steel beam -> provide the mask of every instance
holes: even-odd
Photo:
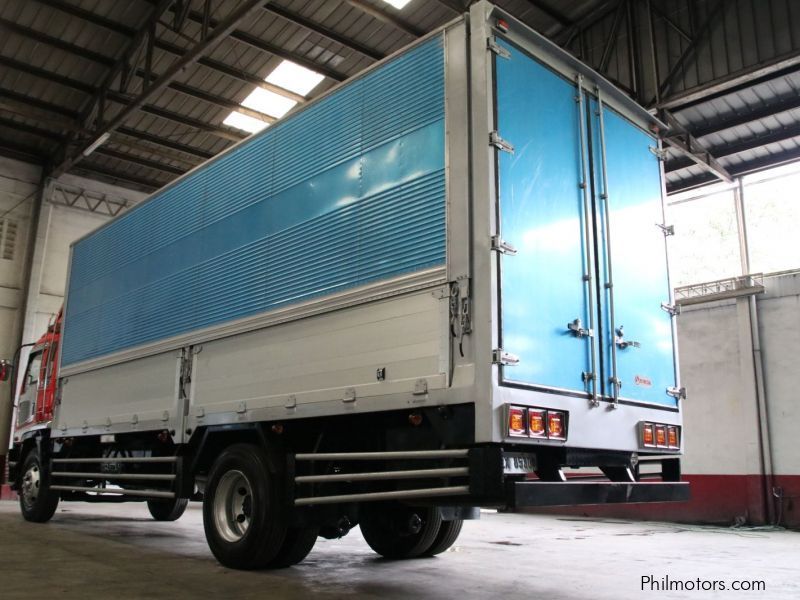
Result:
[[[109,122],[100,127],[90,139],[84,143],[74,152],[53,169],[51,176],[56,177],[80,162],[84,156],[83,153],[105,135],[112,132],[136,111],[145,106],[148,101],[165,88],[186,68],[217,45],[222,40],[233,32],[235,28],[263,4],[263,0],[248,0],[235,9],[224,19],[216,25],[207,38],[198,43],[180,59],[176,61],[155,81]]]
[[[385,54],[358,42],[331,29],[325,26],[315,22],[297,13],[277,5],[269,4],[264,7],[267,12],[280,17],[307,30],[347,48],[375,61],[380,60],[386,56]]]
[[[229,37],[259,50],[296,63],[319,73],[336,81],[344,81],[348,76],[344,73],[319,64],[303,55],[289,51],[244,31],[235,28],[229,33]],[[205,20],[203,14],[195,11],[190,11],[187,15],[188,20],[202,25]],[[207,21],[212,30],[217,29],[221,22],[209,17]],[[262,6],[266,3],[262,2]]]
[[[27,162],[32,162],[36,164],[45,164],[46,158],[42,153],[40,149],[26,144],[22,144],[8,139],[0,139],[0,155],[6,156]]]
[[[791,95],[780,100],[757,108],[753,110],[744,112],[738,112],[730,117],[721,119],[716,122],[712,122],[706,126],[697,128],[692,131],[693,135],[698,138],[721,132],[735,127],[754,122],[779,114],[789,111],[800,109],[800,96],[796,95]]]
[[[714,26],[718,24],[724,14],[724,10],[731,4],[725,0],[717,0],[707,14],[706,18],[695,33],[692,40],[675,63],[663,81],[659,86],[659,94],[662,98],[669,92],[673,85],[677,76],[680,72],[685,71],[686,66],[696,59],[697,51],[701,43],[705,41],[710,35],[713,30]]]
[[[659,17],[671,28],[677,33],[686,41],[690,43],[693,41],[693,38],[679,26],[656,4],[650,4],[650,9],[653,14]]]
[[[666,98],[659,104],[659,108],[665,108],[676,112],[715,99],[747,89],[796,72],[800,69],[800,54],[794,52],[773,61],[768,61],[747,69],[742,70],[730,75]]]
[[[617,35],[623,17],[625,13],[625,9],[626,5],[625,0],[619,0],[617,3],[614,19],[608,38],[606,41],[599,65],[599,71],[603,72],[607,70],[609,60],[611,56],[611,52],[618,40]]]
[[[2,126],[25,133],[41,137],[49,140],[60,141],[64,140],[64,136],[53,131],[25,123],[1,117],[0,118],[0,126]]]
[[[794,124],[789,126],[733,143],[710,148],[709,152],[719,159],[756,149],[768,145],[782,142],[794,139],[800,137],[800,124]],[[672,172],[687,168],[695,163],[687,159],[673,159],[665,163],[665,171]]]
[[[574,23],[571,19],[544,0],[528,0],[529,5],[530,4],[563,27],[571,27]]]
[[[92,85],[78,80],[54,73],[38,67],[33,66],[9,57],[0,56],[0,66],[4,66],[57,84],[83,93],[89,95],[93,94],[96,88]]]
[[[48,102],[5,88],[0,87],[0,99],[7,99],[21,104],[27,107],[35,108],[44,111],[50,112],[75,122],[78,117],[78,113],[66,107]]]
[[[700,144],[697,140],[672,114],[667,111],[660,111],[659,115],[662,121],[668,125],[669,130],[664,137],[664,141],[678,153],[693,161],[705,170],[719,178],[729,183],[733,181],[733,177],[716,159],[713,155]]]
[[[76,170],[89,174],[93,173],[99,175],[120,181],[127,182],[146,189],[149,193],[162,187],[166,184],[157,181],[118,171],[84,160]]]
[[[84,9],[63,0],[34,0],[37,2],[46,6],[50,7],[98,26],[128,37],[132,37],[136,34],[136,30],[123,24],[116,22]]]
[[[581,17],[570,26],[565,26],[551,36],[551,39],[560,46],[568,46],[576,36],[584,30],[590,27],[604,18],[616,8],[617,4],[617,0],[605,0],[592,7]]]
[[[188,169],[183,169],[146,158],[124,152],[104,146],[102,146],[94,150],[97,154],[149,168],[173,175],[183,175]]]
[[[21,25],[0,17],[0,30],[9,31],[26,38],[52,47],[107,67],[112,66],[115,61],[110,56],[94,52],[52,36]]]
[[[151,144],[157,145],[205,160],[212,158],[214,154],[201,149],[166,138],[165,138],[146,132],[127,127],[118,127],[117,132],[121,135],[147,142]]]

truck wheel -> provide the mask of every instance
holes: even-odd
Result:
[[[180,518],[186,510],[188,503],[188,499],[184,498],[175,498],[171,499],[153,499],[147,500],[147,507],[154,520],[159,521],[174,521]]]
[[[462,519],[447,521],[443,521],[436,538],[432,545],[424,554],[427,556],[433,556],[442,553],[451,547],[457,539],[462,529],[463,523]]]
[[[311,551],[314,546],[319,533],[318,528],[290,528],[287,532],[285,540],[277,556],[269,565],[269,567],[278,568],[288,567],[302,562]]]
[[[403,559],[414,558],[424,555],[433,545],[442,526],[441,516],[437,508],[431,507],[409,507],[398,504],[387,506],[372,505],[361,515],[360,524],[362,534],[370,547],[377,553],[389,559]]]
[[[225,450],[214,463],[207,481],[203,503],[203,517],[205,534],[210,549],[219,562],[226,567],[249,570],[267,567],[276,558],[284,543],[287,531],[281,503],[281,486],[277,479],[269,470],[267,457],[259,447],[251,444],[236,444]]]
[[[22,465],[21,473],[19,501],[22,515],[25,520],[32,522],[44,523],[50,520],[56,511],[60,496],[49,488],[49,475],[43,470],[38,451],[32,450],[27,455]]]

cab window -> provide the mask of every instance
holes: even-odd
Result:
[[[38,384],[38,380],[40,375],[43,352],[41,350],[30,356],[23,385],[23,392],[28,390],[31,387],[35,389]]]

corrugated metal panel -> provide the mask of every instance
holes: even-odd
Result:
[[[445,258],[444,109],[443,41],[438,37],[410,51],[253,138],[74,246],[63,361],[69,364],[350,287],[443,263]]]

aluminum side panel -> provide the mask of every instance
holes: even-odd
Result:
[[[162,429],[181,429],[183,412],[179,407],[178,394],[180,358],[178,352],[166,353],[71,376],[62,380],[61,400],[56,410],[53,429],[58,433],[69,433],[73,434]]]
[[[204,344],[196,356],[190,417],[198,425],[227,419],[251,419],[258,410],[279,409],[272,416],[314,416],[323,413],[352,411],[354,405],[366,410],[376,397],[399,394],[401,399],[394,408],[408,407],[428,401],[428,395],[417,387],[423,379],[429,392],[447,387],[449,325],[447,287],[435,291],[429,290],[313,317]],[[378,369],[385,369],[385,380],[379,380]]]

